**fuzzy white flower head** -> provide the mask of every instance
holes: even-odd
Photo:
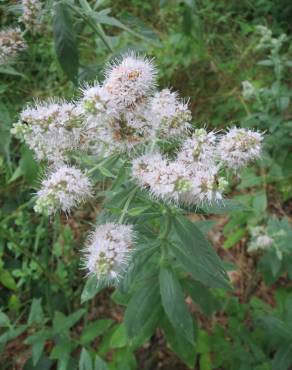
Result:
[[[254,97],[256,96],[257,90],[251,82],[246,80],[242,82],[242,95],[245,100],[250,100]]]
[[[106,78],[103,85],[111,97],[111,101],[115,106],[118,111],[126,111],[135,109],[137,105],[143,104],[154,88],[156,76],[156,70],[151,60],[144,58],[138,57],[133,52],[124,56],[121,61],[117,61],[111,65],[109,67],[106,72]]]
[[[55,162],[62,163],[64,154],[69,150],[77,148],[82,130],[83,120],[83,115],[79,108],[72,103],[54,101],[37,103],[33,106],[29,106],[21,112],[19,122],[13,125],[12,133],[22,139],[34,151],[37,160],[47,159],[51,162]]]
[[[0,65],[9,62],[15,58],[19,52],[23,51],[26,47],[26,44],[22,36],[22,34],[20,28],[11,28],[4,30],[0,31]]]
[[[165,200],[169,200],[178,201],[181,193],[187,191],[190,186],[188,178],[186,176],[186,170],[182,163],[176,162],[169,162],[165,159],[164,159],[160,153],[155,153],[151,154],[147,154],[137,158],[132,163],[132,175],[135,180],[141,186],[149,189],[153,196]]]
[[[114,223],[107,223],[97,227],[90,237],[85,249],[84,267],[88,270],[88,275],[96,276],[97,280],[101,280],[106,282],[109,284],[114,284],[118,282],[127,268],[131,257],[134,246],[134,234],[132,225],[121,225]]]
[[[228,167],[234,170],[237,170],[241,167],[248,164],[250,162],[259,158],[261,153],[261,144],[263,139],[263,135],[261,133],[247,129],[239,128],[230,128],[226,134],[222,136],[218,146],[218,153],[220,157],[223,164]]]
[[[250,230],[251,237],[251,241],[248,246],[248,252],[251,252],[259,250],[265,250],[271,248],[274,243],[274,239],[268,235],[267,231],[267,227],[263,226],[258,226],[256,227],[252,227]]]
[[[80,102],[81,109],[86,113],[93,117],[97,117],[101,114],[109,113],[108,110],[108,106],[110,102],[110,95],[104,87],[97,83],[91,86],[87,86],[81,90],[83,95],[83,96]]]
[[[187,105],[182,101],[178,99],[177,93],[173,92],[172,93],[169,89],[165,89],[156,93],[150,101],[150,113],[152,116],[153,121],[154,129],[160,137],[165,138],[169,138],[179,136],[185,134],[190,126],[189,122],[191,121],[191,113]]]
[[[218,167],[214,166],[210,166],[207,168],[194,170],[190,169],[189,180],[190,185],[189,190],[181,195],[181,202],[192,205],[200,205],[206,203],[210,203],[208,204],[219,202],[223,200],[223,194],[228,184],[224,177],[219,176],[218,171]]]
[[[187,166],[196,165],[207,167],[214,162],[215,158],[216,150],[216,135],[212,131],[208,133],[205,129],[196,129],[192,137],[186,140],[185,141],[177,155],[177,160],[183,162]]]
[[[41,1],[39,0],[22,0],[22,10],[23,12],[21,17],[20,20],[24,24],[26,28],[34,32],[36,32],[40,31],[41,27],[41,20],[42,10],[43,6]]]
[[[34,208],[36,212],[51,215],[60,210],[64,212],[68,212],[73,208],[90,197],[92,193],[92,188],[88,177],[80,170],[74,167],[62,166],[50,174],[48,178],[42,181],[42,185],[37,194],[38,197]]]

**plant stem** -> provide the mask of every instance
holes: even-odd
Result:
[[[119,220],[119,224],[122,224],[126,215],[130,204],[137,192],[139,188],[137,185],[136,188],[135,186],[131,192],[130,191],[129,197],[126,202]]]

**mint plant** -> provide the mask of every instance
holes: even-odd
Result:
[[[229,203],[224,197],[224,191],[228,183],[226,173],[232,171],[237,172],[251,161],[260,157],[263,135],[258,132],[234,127],[223,133],[208,132],[194,127],[188,105],[169,89],[158,91],[156,84],[157,71],[152,60],[140,57],[130,52],[107,66],[104,81],[82,88],[80,100],[69,102],[54,99],[29,105],[21,112],[19,121],[13,125],[12,132],[33,150],[37,159],[47,166],[47,174],[37,194],[35,211],[53,217],[59,210],[70,214],[71,210],[85,201],[93,203],[95,194],[104,199],[102,211],[83,251],[82,265],[88,277],[82,296],[82,302],[87,301],[105,287],[113,285],[122,296],[126,306],[124,323],[128,339],[141,344],[160,326],[169,338],[169,332],[174,332],[177,337],[178,345],[171,345],[186,362],[186,357],[182,351],[188,351],[192,356],[196,333],[196,326],[184,300],[185,294],[195,286],[229,289],[230,285],[222,263],[198,226],[187,218],[189,213],[220,207],[228,211]],[[104,189],[101,193],[96,190],[96,184],[101,180],[104,184]]]

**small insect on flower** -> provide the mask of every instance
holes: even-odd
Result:
[[[250,162],[259,158],[261,153],[261,144],[263,139],[263,135],[258,132],[246,129],[233,127],[224,135],[223,135],[218,145],[218,153],[221,160],[224,165],[230,169],[237,170],[241,167],[248,164]]]
[[[133,110],[139,105],[144,103],[147,98],[152,92],[155,86],[156,72],[154,65],[150,59],[139,57],[132,53],[130,53],[125,55],[122,59],[115,62],[108,67],[106,71],[106,78],[103,85],[111,97],[111,101],[118,112]]]
[[[84,251],[85,255],[84,262],[84,266],[88,272],[88,275],[96,276],[97,280],[102,280],[109,284],[113,284],[117,283],[127,269],[134,247],[134,239],[135,239],[132,225],[121,225],[114,223],[107,223],[97,227],[94,232],[90,236]]]
[[[179,100],[176,92],[171,92],[169,89],[165,89],[156,93],[150,101],[150,112],[152,116],[154,129],[157,133],[159,137],[164,138],[169,138],[179,136],[185,134],[190,126],[189,122],[190,122],[192,117],[187,105],[183,101]]]
[[[34,208],[36,212],[51,215],[60,210],[64,212],[70,212],[71,209],[92,196],[92,186],[87,176],[80,170],[74,167],[69,167],[65,165],[55,170],[57,171],[51,173],[47,179],[43,180],[41,188],[37,193],[37,200]]]
[[[26,28],[33,32],[37,32],[40,31],[42,23],[41,24],[42,7],[43,9],[42,2],[38,0],[22,0],[22,16],[20,17],[20,21],[24,24]]]
[[[0,31],[0,65],[3,64],[7,63],[14,59],[17,55],[18,53],[22,51],[26,48],[26,44],[22,36],[22,34],[20,28],[11,28],[4,30]]]

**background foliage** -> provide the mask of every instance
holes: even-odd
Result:
[[[279,370],[290,369],[292,356],[291,227],[288,220],[291,209],[291,103],[291,2],[286,0],[276,2],[267,0],[245,1],[155,1],[130,0],[124,1],[70,2],[47,2],[42,31],[38,34],[27,33],[25,37],[29,46],[13,64],[0,66],[0,179],[1,183],[0,202],[0,354],[1,369],[139,369],[202,369]],[[78,95],[78,86],[102,76],[102,64],[129,48],[154,57],[160,71],[159,82],[161,86],[171,85],[192,102],[192,110],[196,125],[225,128],[234,123],[247,127],[256,127],[267,132],[266,148],[262,162],[257,166],[242,172],[240,186],[235,180],[229,191],[246,206],[245,211],[234,209],[229,217],[220,209],[205,210],[212,216],[200,215],[194,220],[201,231],[206,234],[223,259],[234,289],[226,293],[218,286],[208,290],[199,282],[187,283],[182,275],[180,282],[166,265],[159,271],[160,288],[165,286],[161,302],[174,322],[178,314],[185,311],[185,305],[180,296],[174,310],[171,296],[180,284],[187,295],[186,303],[193,315],[184,314],[185,322],[181,323],[184,334],[197,337],[193,345],[185,341],[167,320],[161,322],[155,334],[149,337],[146,325],[141,331],[141,322],[152,322],[148,313],[160,308],[155,304],[158,290],[153,286],[150,306],[144,313],[136,309],[144,294],[142,286],[129,304],[125,314],[125,322],[134,316],[136,320],[131,327],[133,338],[129,337],[122,322],[127,297],[120,292],[107,289],[99,293],[90,280],[86,284],[79,263],[79,248],[90,225],[100,218],[100,210],[90,206],[67,217],[61,216],[53,221],[33,213],[31,195],[37,189],[43,170],[34,160],[31,152],[10,136],[10,128],[24,104],[36,98],[45,98],[53,95],[71,98]],[[267,50],[255,50],[260,38],[256,31],[256,25],[267,25],[277,39],[284,32],[288,38],[276,55]],[[260,225],[275,241],[274,246],[267,251],[246,252],[252,240],[252,229]],[[21,10],[16,3],[1,1],[0,6],[2,27],[15,25]],[[251,81],[260,93],[255,99],[247,100],[242,96],[242,83],[245,79]],[[101,174],[98,185],[102,190],[112,167],[109,161]],[[175,230],[184,238],[188,237],[182,226],[178,223]],[[144,202],[132,209],[132,216],[138,215]],[[118,207],[116,200],[108,198],[108,208]],[[173,291],[167,291],[168,283],[172,281]]]

